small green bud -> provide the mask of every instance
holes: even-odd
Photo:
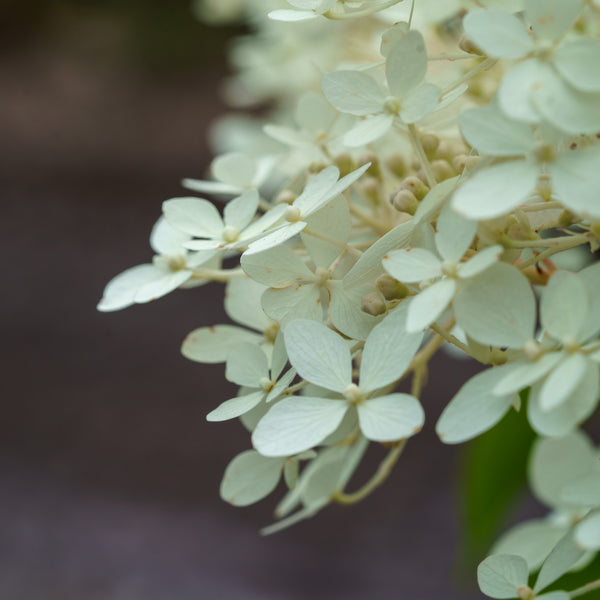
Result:
[[[371,164],[366,173],[366,174],[379,179],[381,176],[381,171],[380,167],[379,158],[376,153],[369,151],[359,157],[358,162],[361,166],[366,164],[371,162]]]
[[[327,166],[324,162],[320,161],[314,161],[309,165],[308,169],[309,173],[314,174],[312,175],[317,174],[325,169]]]
[[[533,591],[529,586],[525,585],[521,586],[517,589],[517,595],[519,599],[520,600],[532,600],[536,597]]]
[[[551,144],[546,143],[542,143],[537,145],[533,152],[533,155],[536,160],[541,163],[546,163],[553,162],[556,158],[557,155],[555,147]]]
[[[380,198],[379,194],[380,190],[379,182],[376,178],[372,177],[364,177],[359,184],[361,190],[365,196],[375,204],[380,204]]]
[[[468,156],[465,167],[468,171],[472,170],[479,162],[482,158],[478,156]]]
[[[287,221],[291,223],[300,221],[302,217],[300,209],[296,206],[289,206],[284,213],[284,217]]]
[[[432,134],[424,134],[421,138],[421,143],[424,151],[426,155],[429,160],[433,160],[440,144],[440,141],[438,137]]]
[[[466,167],[467,163],[469,157],[465,154],[459,154],[453,158],[452,163],[452,167],[455,171],[458,174],[462,173]]]
[[[570,211],[565,209],[560,215],[558,219],[559,225],[566,227],[568,227],[574,224],[578,221],[577,217]],[[595,234],[593,227],[592,224],[592,230]]]
[[[386,167],[398,178],[402,178],[406,175],[408,168],[405,160],[403,156],[397,153],[394,153],[387,158],[385,162]]]
[[[522,348],[524,355],[530,360],[535,361],[539,359],[543,354],[543,349],[540,344],[535,340],[531,339],[526,341]]]
[[[599,237],[600,237],[600,220],[596,220],[591,223],[590,230],[593,234]]]
[[[479,56],[483,54],[479,48],[466,34],[462,34],[458,42],[458,47],[465,52],[469,54],[477,55]]]
[[[416,176],[409,176],[403,180],[402,184],[402,188],[412,192],[418,201],[422,200],[427,194],[431,189]]]
[[[288,189],[284,189],[278,194],[276,199],[276,203],[281,204],[291,204],[299,197],[295,193]]]
[[[340,172],[340,176],[342,177],[347,175],[351,172],[356,169],[355,161],[352,156],[348,153],[343,153],[335,157],[334,162],[338,168]]]
[[[364,312],[373,316],[377,316],[383,314],[387,311],[385,300],[379,292],[375,291],[362,296],[361,301],[361,310]]]
[[[431,168],[436,179],[439,182],[449,179],[455,176],[455,173],[451,165],[445,160],[434,160],[431,164]]]
[[[414,215],[419,206],[419,202],[413,193],[407,189],[401,189],[393,195],[391,199],[391,203],[394,208],[400,212],[404,212],[409,214]]]
[[[405,285],[387,273],[384,273],[377,278],[376,283],[376,287],[386,300],[390,301],[391,300],[402,299],[408,296],[409,292],[409,288]]]
[[[449,142],[445,141],[441,141],[438,146],[437,150],[435,154],[435,158],[440,159],[446,160],[450,162],[457,153],[454,150],[452,146]]]

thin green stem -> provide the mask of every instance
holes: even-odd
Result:
[[[370,494],[387,479],[400,456],[406,444],[407,439],[397,441],[380,464],[372,477],[363,486],[353,493],[346,493],[342,490],[338,490],[332,495],[331,500],[340,504],[347,505],[358,503]]]
[[[589,241],[587,237],[584,239],[577,237],[563,238],[572,242],[568,244],[567,243],[560,245],[555,245],[527,260],[517,265],[522,270],[546,259],[555,254],[584,244]]]
[[[457,338],[444,328],[441,327],[435,323],[430,325],[431,329],[441,336],[448,342],[457,347],[463,351],[468,355],[478,360],[469,347]]]
[[[437,182],[429,161],[424,150],[416,128],[414,124],[409,124],[408,129],[409,137],[415,152],[425,174],[429,187],[432,188],[437,184]]]
[[[351,11],[337,14],[332,11],[325,12],[323,16],[333,20],[343,20],[366,17],[391,7],[402,1],[403,0],[389,0],[373,7],[360,10]]]
[[[389,231],[389,227],[377,219],[371,216],[367,213],[355,205],[348,201],[349,210],[351,215],[352,215],[371,228],[379,233],[384,234]]]
[[[344,249],[348,252],[358,257],[362,256],[362,251],[361,251],[346,243],[336,239],[310,227],[306,227],[302,232],[327,242]]]
[[[599,580],[593,581],[581,587],[574,590],[569,593],[570,598],[575,598],[583,595],[587,593],[600,588],[600,578]]]
[[[497,59],[487,58],[481,62],[477,65],[465,73],[458,79],[448,86],[442,90],[442,96],[443,96],[454,90],[464,83],[465,83],[477,75],[481,72],[489,68],[494,65]]]
[[[450,61],[472,59],[480,58],[475,55],[462,52],[458,52],[456,53],[444,53],[436,55],[430,55],[427,57],[429,61],[437,61],[446,60]]]
[[[228,282],[231,278],[244,275],[244,271],[240,268],[225,270],[221,270],[201,268],[198,268],[193,271],[192,277],[195,279],[206,279],[219,282]]]

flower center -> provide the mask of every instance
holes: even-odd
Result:
[[[351,382],[346,388],[343,393],[344,397],[352,404],[357,404],[364,400],[364,397],[361,391],[357,385]]]
[[[239,231],[234,227],[230,226],[226,226],[223,230],[222,234],[223,240],[228,243],[232,243],[238,240],[239,236]]]
[[[301,212],[299,208],[295,206],[289,206],[285,212],[284,217],[287,221],[292,223],[297,222],[301,220]]]

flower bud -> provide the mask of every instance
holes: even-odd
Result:
[[[391,203],[394,208],[400,212],[404,212],[409,214],[414,215],[419,205],[418,201],[414,194],[409,189],[401,189],[395,193],[391,199]]]
[[[409,292],[409,288],[405,285],[387,273],[384,273],[377,278],[375,286],[387,301],[405,298]]]
[[[424,134],[421,138],[421,143],[425,154],[429,160],[433,160],[440,144],[440,141],[438,137],[432,134]]]
[[[440,182],[451,178],[456,174],[450,164],[445,160],[441,160],[437,159],[439,160],[434,160],[431,164],[431,168],[434,175],[437,181]]]
[[[374,152],[370,151],[360,156],[358,160],[359,165],[364,165],[371,162],[370,166],[366,172],[366,174],[379,179],[381,176],[381,171],[380,167],[379,158]]]
[[[533,591],[529,586],[525,585],[521,586],[517,589],[517,595],[519,599],[520,600],[532,600],[536,597]]]
[[[406,174],[408,168],[405,160],[403,156],[397,153],[394,153],[387,158],[385,162],[386,167],[398,178],[403,178]]]
[[[302,217],[300,209],[296,206],[289,206],[284,213],[284,217],[287,221],[291,223],[295,222],[300,221]]]
[[[343,153],[337,156],[336,156],[334,160],[335,166],[337,166],[340,172],[340,176],[342,177],[347,175],[351,172],[356,169],[355,161],[352,156],[348,153]]]
[[[314,161],[309,165],[308,169],[309,173],[314,174],[312,175],[317,174],[325,169],[328,166],[322,161]]]
[[[570,211],[565,209],[558,218],[558,222],[560,226],[568,227],[576,223],[579,219]],[[592,227],[592,231],[594,231],[593,226]]]
[[[412,192],[418,201],[422,200],[427,194],[431,189],[416,176],[409,176],[403,180],[402,184],[402,188]]]
[[[295,193],[288,189],[283,189],[277,196],[275,202],[279,204],[291,204],[295,201],[298,196]]]
[[[458,42],[458,47],[465,52],[469,54],[478,55],[482,55],[482,52],[476,44],[464,33],[460,38]]]
[[[540,344],[535,340],[531,339],[526,341],[522,348],[524,355],[530,360],[535,361],[539,359],[543,354],[543,350]]]
[[[378,180],[373,177],[364,177],[359,183],[360,188],[362,192],[369,200],[375,204],[380,204],[379,188],[379,184]]]
[[[362,296],[361,301],[361,310],[364,312],[373,316],[377,316],[385,313],[387,309],[385,300],[379,292],[375,291]]]
[[[465,154],[459,154],[452,159],[452,167],[455,171],[458,174],[462,173],[466,166],[469,157]]]
[[[446,160],[450,162],[453,158],[457,152],[455,152],[452,146],[449,142],[445,141],[441,141],[438,146],[437,150],[435,154],[435,158],[442,159]]]

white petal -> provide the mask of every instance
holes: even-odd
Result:
[[[454,301],[454,310],[458,325],[473,339],[483,344],[501,347],[520,348],[525,341],[532,339],[536,318],[536,307],[535,298],[529,282],[519,270],[505,263],[499,263],[493,265],[475,277],[463,280]]]
[[[279,204],[270,209],[257,219],[251,223],[245,228],[240,237],[248,244],[252,242],[264,232],[280,223],[284,223],[283,218],[288,205],[283,204]]]
[[[542,326],[555,340],[562,341],[569,337],[579,339],[589,308],[588,294],[586,286],[578,276],[566,271],[557,271],[550,279],[543,291],[540,306],[540,318]]]
[[[560,493],[561,500],[565,503],[579,507],[584,506],[591,508],[596,507],[600,505],[600,475],[595,468],[593,471],[574,480],[561,488]]]
[[[264,313],[261,306],[261,298],[265,290],[265,286],[247,277],[242,276],[231,278],[225,287],[225,294],[224,307],[227,314],[233,321],[261,332],[269,326],[272,322]]]
[[[575,545],[572,533],[568,532],[559,542],[543,564],[539,574],[533,591],[536,593],[547,587],[568,571],[583,555],[583,551]]]
[[[360,178],[368,169],[371,164],[370,162],[363,165],[340,179],[328,190],[326,194],[318,203],[314,202],[310,209],[310,214],[322,208],[327,203],[341,194]],[[305,215],[309,214],[306,210],[302,210],[302,214]],[[297,204],[298,200],[293,204]]]
[[[265,312],[268,316],[276,321],[282,322],[286,320],[298,318],[319,321],[323,321],[323,309],[319,287],[314,285],[310,284],[295,284],[286,288],[270,288],[263,293],[262,301],[262,305]]]
[[[600,263],[596,262],[578,273],[579,278],[582,279],[588,291],[590,302],[590,306],[583,329],[586,334],[585,339],[590,339],[600,331]]]
[[[342,420],[348,406],[345,401],[319,398],[303,397],[291,397],[278,401],[258,423],[252,437],[253,446],[264,456],[290,456],[302,452],[320,444],[329,434],[335,430]]]
[[[254,450],[249,450],[238,455],[227,465],[220,489],[220,495],[226,501],[235,506],[245,506],[255,503],[266,496],[276,488],[284,462],[280,459],[264,457]]]
[[[390,314],[372,330],[367,338],[363,351],[360,368],[359,386],[362,391],[367,393],[383,387],[391,383],[400,377],[408,367],[419,347],[423,338],[423,333],[407,333],[406,329],[407,309],[408,303],[403,303]]]
[[[227,196],[230,195],[237,195],[242,191],[239,187],[215,181],[205,180],[200,180],[187,178],[182,181],[182,186],[192,191],[201,193]]]
[[[600,130],[600,93],[587,93],[578,91],[567,84],[556,73],[551,77],[547,77],[544,84],[532,90],[531,100],[541,115],[557,128],[568,134],[593,134]]]
[[[529,386],[539,380],[552,370],[563,358],[563,354],[559,352],[555,352],[544,355],[535,362],[526,361],[518,363],[512,363],[506,375],[497,384],[493,389],[494,395],[503,395],[517,392]]]
[[[486,154],[491,156],[504,157],[526,155],[533,147],[535,141],[530,128],[507,118],[493,105],[478,107],[465,110],[459,116],[459,123],[462,133],[469,144],[478,150],[480,154]]]
[[[339,70],[325,75],[322,80],[321,86],[327,100],[339,111],[359,116],[364,116],[376,114],[382,111],[385,98],[379,84],[370,76],[362,72],[347,70]]]
[[[352,367],[349,349],[343,338],[322,324],[302,319],[296,319],[288,324],[284,330],[284,337],[290,362],[298,372],[300,376],[314,384],[336,392],[343,392],[352,381]]]
[[[230,325],[215,325],[217,326],[199,328],[190,333],[183,342],[181,350],[183,355],[188,359],[203,363],[217,363],[225,361],[230,350],[234,348],[242,342],[257,343],[263,340],[262,336],[255,333],[239,327]]]
[[[365,437],[373,441],[394,441],[409,437],[419,432],[422,428],[425,417],[424,412],[418,400],[409,394],[396,393],[371,399],[357,405],[360,428]]]
[[[185,282],[191,278],[191,271],[182,268],[182,270],[171,272],[164,271],[162,278],[148,282],[139,287],[134,296],[135,303],[145,303],[160,298],[176,289]]]
[[[527,562],[521,556],[500,554],[490,556],[480,563],[477,570],[478,583],[481,590],[484,594],[492,598],[503,599],[516,598],[518,588],[527,585],[529,572]]]
[[[169,225],[163,217],[160,217],[153,228],[150,237],[150,245],[157,254],[173,255],[184,254],[183,244],[190,239],[190,236],[175,229]]]
[[[443,207],[437,221],[437,232],[435,236],[435,241],[438,251],[443,259],[455,263],[459,261],[470,246],[477,229],[477,222],[472,220],[468,220],[454,210],[449,202]]]
[[[245,272],[254,280],[267,286],[277,287],[290,285],[295,282],[310,282],[314,280],[315,275],[292,249],[287,246],[280,246],[260,253],[244,254],[241,259],[240,263]]]
[[[214,422],[219,422],[236,418],[255,408],[266,395],[262,390],[260,391],[230,399],[222,403],[207,415],[207,421]]]
[[[575,88],[584,92],[600,92],[600,70],[598,66],[600,62],[600,41],[591,39],[580,39],[562,44],[555,53],[554,65],[565,80]]]
[[[261,378],[268,378],[269,374],[267,359],[266,355],[260,347],[254,344],[248,343],[240,343],[227,354],[226,371],[225,376],[227,380],[241,386],[252,387],[259,387]]]
[[[268,394],[266,399],[267,403],[270,403],[277,399],[287,388],[296,376],[296,370],[292,368],[287,371],[277,382],[272,389]]]
[[[434,111],[438,105],[441,95],[441,89],[432,84],[424,83],[410,93],[404,98],[399,112],[399,116],[403,123],[410,124],[417,122],[426,115]]]
[[[500,246],[496,245],[487,248],[479,252],[465,263],[461,263],[458,268],[458,276],[461,278],[469,278],[479,274],[497,262],[504,249]]]
[[[534,47],[534,42],[527,33],[521,21],[513,15],[503,10],[493,9],[468,12],[463,21],[463,27],[466,34],[486,55],[496,58],[518,58],[530,52]]]
[[[130,268],[111,279],[104,289],[103,296],[97,306],[98,310],[104,312],[116,311],[135,304],[135,296],[140,287],[163,277],[165,272],[152,264],[144,264]]]
[[[596,191],[600,186],[600,149],[594,147],[570,152],[563,152],[556,161],[548,165],[548,170],[550,174],[552,187],[558,199],[566,206],[575,212],[596,218],[600,217],[600,205]]]
[[[554,409],[566,402],[582,380],[588,368],[594,368],[586,357],[579,353],[574,353],[563,360],[554,368],[541,387],[538,398],[541,410],[549,411]]]
[[[301,211],[302,217],[306,216],[315,210],[315,206],[319,207],[324,204],[323,199],[330,198],[329,192],[333,187],[338,179],[340,174],[336,166],[330,166],[320,172],[309,179],[301,195],[294,201],[293,206],[297,207]]]
[[[289,10],[282,9],[269,12],[268,15],[269,19],[276,21],[293,22],[304,21],[317,18],[319,15],[311,11]]]
[[[299,233],[306,227],[306,223],[302,221],[283,225],[267,233],[259,239],[249,244],[248,249],[244,254],[252,254],[264,251],[279,246]]]
[[[530,400],[528,404],[528,418],[533,428],[542,435],[549,436],[563,436],[571,432],[594,411],[598,401],[598,368],[591,368],[586,370],[584,375],[579,385],[572,393],[569,398],[555,409],[550,411],[545,411],[541,406],[539,399],[539,385],[533,386],[530,395]]]
[[[305,146],[312,143],[311,137],[304,132],[293,129],[289,127],[271,124],[264,125],[264,132],[270,137],[289,146],[296,147]]]
[[[255,189],[246,191],[240,196],[228,202],[224,209],[224,221],[225,225],[235,228],[239,232],[246,228],[250,223],[255,215],[259,202],[259,195]]]
[[[386,62],[386,77],[391,94],[398,98],[403,98],[423,81],[427,70],[427,52],[422,34],[415,30],[410,30],[393,45],[388,54]]]
[[[424,290],[410,300],[406,327],[409,332],[421,331],[426,328],[438,318],[448,306],[454,297],[457,288],[456,281],[448,278],[440,280]]]
[[[378,139],[386,133],[391,127],[394,119],[394,115],[381,113],[371,117],[368,117],[364,120],[360,121],[344,135],[343,142],[346,146],[353,147],[357,147],[368,144]]]
[[[566,2],[563,0],[524,0],[525,16],[528,23],[532,29],[536,38],[542,40],[554,41],[567,31],[577,18],[581,10],[582,4],[582,0],[570,0]]]
[[[538,519],[525,522],[516,526],[501,536],[494,545],[492,549],[492,554],[513,554],[521,556],[527,561],[530,573],[538,569],[559,540],[563,537],[567,530],[564,526],[557,525],[547,520]]]
[[[255,159],[242,153],[236,152],[231,152],[217,157],[212,161],[211,170],[215,178],[220,181],[239,188],[243,188],[251,186],[256,172],[256,163]]]
[[[346,289],[340,282],[332,281],[328,285],[331,295],[329,309],[329,317],[336,329],[353,339],[360,340],[365,340],[373,328],[382,320],[383,316],[373,316],[366,313],[361,309],[360,298],[361,294],[352,289]]]
[[[529,478],[532,491],[539,500],[550,507],[556,507],[565,506],[562,490],[568,485],[590,474],[596,467],[597,462],[595,449],[589,438],[582,432],[577,430],[565,437],[540,439],[535,442],[531,454],[529,464]]]
[[[461,443],[475,437],[488,430],[501,420],[517,399],[516,394],[494,395],[491,390],[508,374],[511,366],[505,365],[486,370],[474,376],[464,384],[443,411],[436,425],[436,432],[443,442],[449,444]]]
[[[518,159],[484,168],[478,170],[459,186],[453,196],[452,203],[455,210],[468,218],[477,220],[490,219],[502,216],[526,201],[536,187],[539,172],[539,168],[533,161]]]
[[[528,59],[513,66],[506,72],[499,85],[496,97],[500,108],[507,116],[518,121],[534,124],[541,120],[539,112],[532,102],[531,93],[533,88],[546,85],[547,79],[555,76],[549,65],[537,59]]]
[[[189,197],[183,198],[176,198],[163,202],[162,208],[165,218],[170,225],[176,229],[194,236],[210,238],[219,237],[223,228],[223,222],[218,211],[212,203],[204,199]]]
[[[441,269],[442,265],[440,260],[432,253],[427,250],[420,248],[407,248],[393,251],[383,257],[382,264],[385,270],[396,279],[402,282],[411,283],[440,277],[442,273]]]
[[[585,518],[585,519],[576,526],[574,534],[575,542],[581,549],[597,551],[600,547],[600,513],[593,513]]]
[[[311,91],[302,95],[299,100],[295,115],[295,122],[302,128],[315,134],[328,131],[335,119],[335,113],[322,95]]]

